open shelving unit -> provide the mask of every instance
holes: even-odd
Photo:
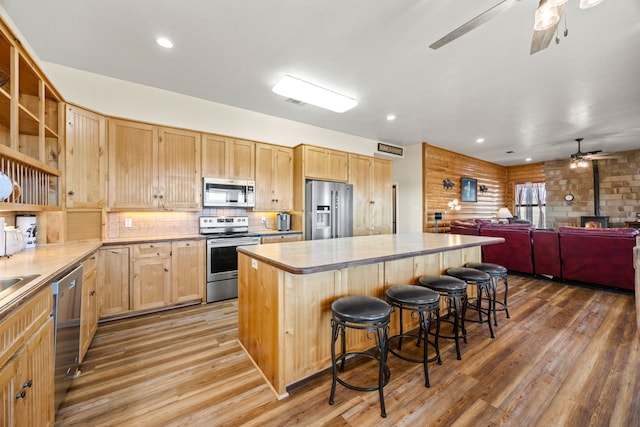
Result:
[[[59,157],[63,147],[61,131],[62,127],[62,98],[49,83],[8,29],[3,24],[0,28],[0,170],[13,181],[16,191],[5,200],[0,202],[0,210],[23,211],[53,211],[60,210],[60,170]]]

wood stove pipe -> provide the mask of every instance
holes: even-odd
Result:
[[[599,209],[599,167],[598,160],[592,160],[593,170],[593,177],[594,199],[594,216],[600,216]]]

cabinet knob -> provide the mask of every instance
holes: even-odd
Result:
[[[165,273],[166,272],[168,272],[170,271],[166,268],[164,268]]]
[[[153,197],[155,199],[159,198],[157,197],[159,196],[154,194]]]
[[[90,291],[90,295],[89,293],[90,296],[94,296],[96,292],[94,291]]]
[[[21,392],[16,394],[16,399],[18,399],[25,398],[26,394],[26,392],[27,391],[23,390]]]
[[[68,194],[69,196],[73,196],[74,195],[74,191],[69,191]]]
[[[24,388],[31,388],[33,384],[33,382],[34,381],[30,380],[28,381],[21,386]]]

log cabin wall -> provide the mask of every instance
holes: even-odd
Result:
[[[438,221],[438,232],[448,232],[450,221],[454,219],[479,218],[494,219],[498,208],[505,206],[507,179],[508,173],[505,167],[423,143],[422,157],[423,183],[423,232],[435,232],[435,226],[434,214],[439,211],[444,215],[443,219]],[[461,177],[477,179],[477,202],[461,202]],[[461,207],[460,211],[445,211],[449,202],[454,199],[458,199]],[[455,185],[452,189],[445,189],[443,183],[444,179],[450,179]],[[486,186],[487,192],[480,192],[480,185]]]
[[[545,182],[545,162],[538,162],[538,163],[518,165],[507,167],[507,182],[505,192],[505,205],[513,213],[515,213],[515,188],[516,184],[520,184],[528,182]]]

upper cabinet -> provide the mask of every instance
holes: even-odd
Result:
[[[256,143],[256,170],[255,174],[256,188],[256,204],[254,210],[276,211],[277,210],[293,210],[293,148],[261,143]]]
[[[62,116],[61,98],[45,78],[10,32],[0,22],[0,171],[9,177],[13,183],[14,191],[6,200],[0,201],[0,209],[28,211],[49,210],[59,210],[60,201],[59,196],[59,160],[61,144]]]
[[[234,179],[255,180],[255,142],[251,141],[226,137],[218,135],[207,134],[203,134],[202,139],[202,175],[208,177],[213,177]]]
[[[106,146],[106,132],[104,116],[73,106],[68,105],[66,109],[66,147],[65,170],[65,199],[67,208],[91,208],[100,209],[105,206],[105,179],[107,159]]]
[[[109,199],[108,207],[112,210],[199,210],[201,206],[200,134],[195,132],[154,126],[142,123],[114,119],[110,119],[108,137],[109,169],[108,179]]]
[[[303,173],[305,178],[322,180],[346,182],[348,179],[348,162],[347,153],[330,149],[315,146],[303,145]]]
[[[392,232],[392,193],[391,189],[392,175],[392,162],[388,160],[353,154],[349,154],[349,181],[353,186],[353,236],[375,234],[387,234]]]

